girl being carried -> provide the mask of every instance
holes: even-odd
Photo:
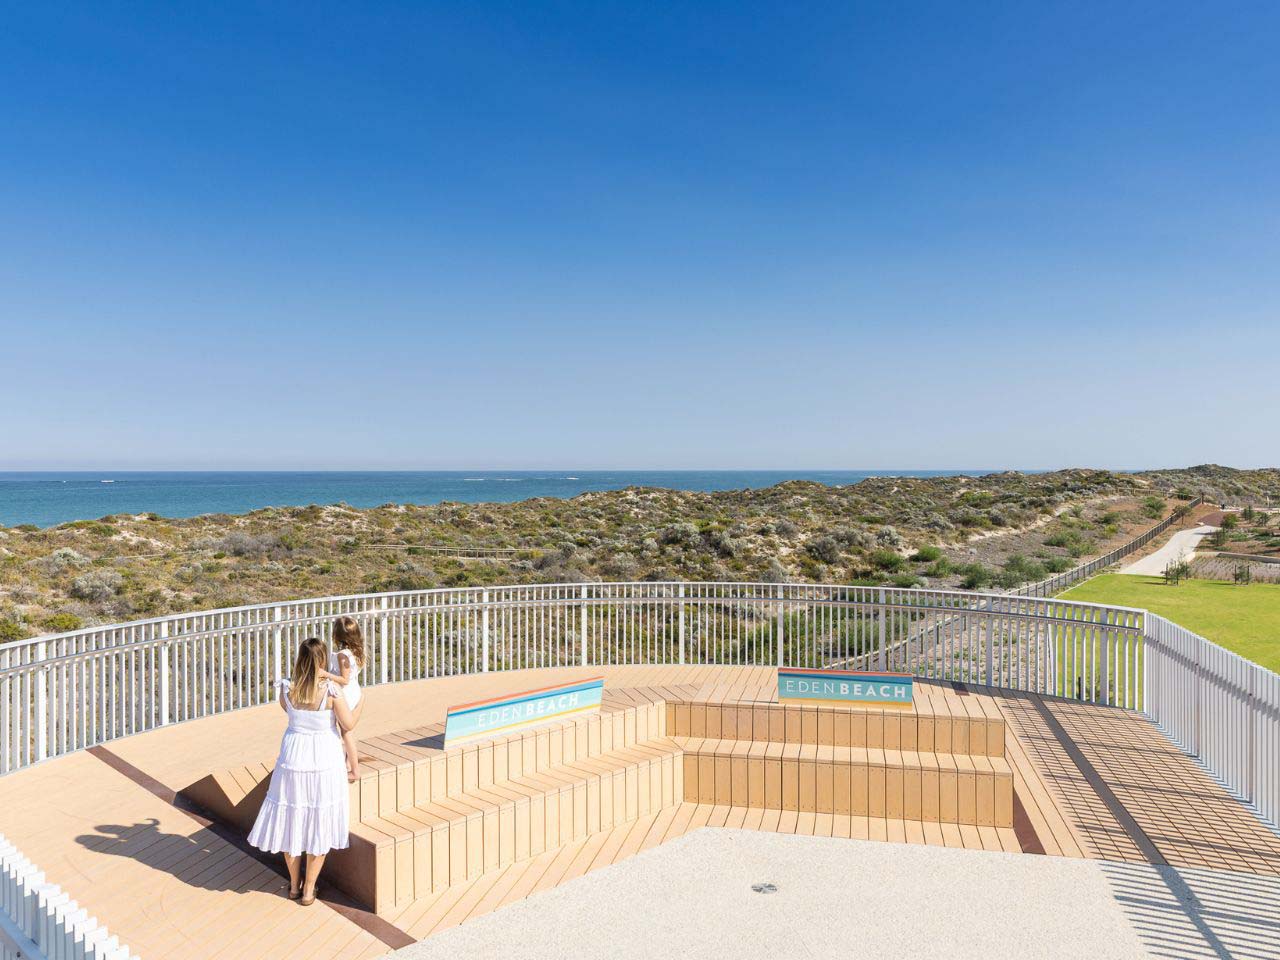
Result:
[[[353,718],[351,728],[344,729],[342,737],[346,759],[348,783],[358,780],[358,759],[357,742],[352,731],[361,716],[363,700],[359,677],[365,662],[365,645],[361,628],[355,619],[349,616],[342,616],[335,621],[332,632],[334,654],[330,655],[326,677],[341,688],[341,692]]]

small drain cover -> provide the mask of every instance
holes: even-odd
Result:
[[[769,894],[777,892],[778,888],[773,882],[761,882],[759,883],[754,883],[751,888],[754,892],[759,893]]]

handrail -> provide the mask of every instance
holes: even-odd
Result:
[[[682,664],[824,667],[904,671],[916,676],[1042,694],[1142,711],[1271,819],[1280,819],[1280,678],[1140,609],[1011,594],[849,585],[663,581],[531,584],[404,591],[246,606],[91,628],[0,647],[0,774],[127,735],[269,702],[276,680],[287,673],[297,645],[341,614],[355,617],[365,631],[367,658],[363,682],[370,686],[431,677],[544,667]]]
[[[53,634],[45,634],[4,643],[0,650],[14,650],[59,641],[92,636],[103,632],[126,627],[135,629],[206,617],[296,608],[308,605],[325,605],[416,596],[437,596],[535,588],[580,588],[584,583],[555,582],[463,587],[442,587],[360,594],[342,594],[182,612],[106,625],[91,626]],[[587,581],[586,586],[621,586],[633,583],[653,587],[677,587],[682,584],[696,583],[701,585],[761,588],[775,590],[779,588],[832,588],[874,591],[882,588],[875,586],[804,583],[783,583],[767,581],[647,581]],[[1051,599],[1012,592],[992,592],[957,590],[942,588],[886,588],[899,592],[917,592],[968,599],[1016,600]],[[1117,610],[1140,614],[1143,609],[1084,601],[1071,600],[1072,606],[1105,610]],[[311,619],[323,620],[325,615],[317,615]]]

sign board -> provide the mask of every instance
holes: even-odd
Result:
[[[569,717],[600,710],[604,678],[598,677],[508,695],[448,708],[444,744],[446,749],[461,743],[488,737],[503,735]]]
[[[913,703],[913,683],[911,674],[838,670],[823,670],[796,668],[778,668],[778,697],[781,702],[793,701],[847,705],[911,708]]]

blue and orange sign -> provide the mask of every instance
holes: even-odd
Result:
[[[506,734],[585,713],[598,711],[602,701],[603,677],[596,677],[451,707],[447,713],[444,746],[448,748],[463,742]]]
[[[830,704],[911,708],[913,703],[913,679],[912,674],[793,668],[778,668],[778,696],[780,701],[824,702]]]

